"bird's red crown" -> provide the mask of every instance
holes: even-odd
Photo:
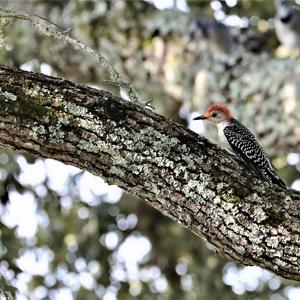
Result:
[[[205,117],[209,118],[211,117],[213,112],[221,112],[225,115],[227,120],[230,120],[232,117],[232,115],[229,109],[226,105],[222,104],[214,104],[210,105],[204,115]]]

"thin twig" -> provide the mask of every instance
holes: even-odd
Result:
[[[101,53],[96,51],[81,41],[74,38],[68,35],[69,31],[58,31],[53,28],[56,27],[62,29],[61,27],[39,16],[31,14],[24,14],[0,8],[0,18],[10,18],[29,21],[33,25],[46,35],[52,37],[65,41],[69,42],[75,49],[81,49],[85,53],[91,56],[96,59],[99,64],[101,64],[104,69],[107,70],[113,79],[126,93],[131,101],[137,104],[144,106],[140,100],[138,95],[136,91],[129,83],[124,80],[120,74],[116,71],[112,65]]]

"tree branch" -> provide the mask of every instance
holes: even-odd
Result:
[[[283,277],[300,281],[300,193],[290,190],[284,190],[261,181],[241,164],[237,162],[231,154],[185,128],[150,111],[116,97],[104,91],[74,84],[68,81],[0,66],[0,143],[5,147],[28,152],[38,156],[56,159],[89,171],[106,179],[108,183],[117,185],[131,193],[215,246],[219,252],[242,264],[261,266]]]

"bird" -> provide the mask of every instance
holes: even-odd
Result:
[[[276,8],[277,12],[274,23],[275,29],[276,34],[280,42],[285,46],[291,49],[295,49],[300,50],[300,11],[290,4],[289,0],[275,0]]]
[[[235,154],[239,157],[262,179],[272,184],[276,184],[282,188],[286,188],[286,185],[277,173],[276,169],[272,165],[268,156],[253,134],[241,123],[233,117],[231,111],[225,104],[214,104],[210,105],[204,115],[198,116],[192,120],[207,120],[215,124],[220,125],[228,142]]]
[[[215,58],[220,59],[225,59],[229,56],[233,49],[234,43],[233,38],[228,26],[225,25],[219,22],[214,19],[210,19],[202,17],[192,22],[188,29],[188,35],[190,40],[203,39],[206,43],[209,49]]]

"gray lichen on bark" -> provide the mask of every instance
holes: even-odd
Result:
[[[73,84],[67,81],[42,75],[38,75],[2,66],[0,70],[0,142],[3,146],[28,152],[38,156],[53,158],[89,171],[104,178],[111,184],[116,184],[128,192],[135,195],[164,214],[210,242],[221,253],[243,264],[261,266],[287,278],[300,280],[300,200],[299,193],[291,190],[282,190],[259,180],[229,153],[185,128],[158,115],[153,112],[113,96],[107,92]]]

